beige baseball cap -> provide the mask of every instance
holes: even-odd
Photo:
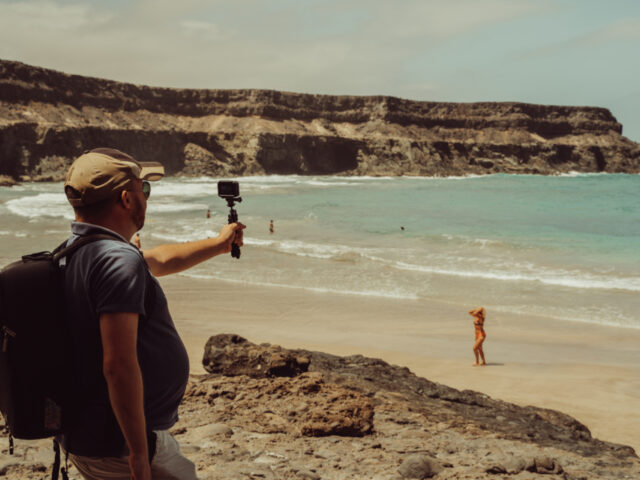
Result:
[[[160,180],[164,175],[164,166],[157,162],[139,162],[129,155],[116,149],[108,148],[97,148],[82,155],[75,160],[68,171],[64,187],[67,198],[70,204],[75,207],[91,205],[110,198],[113,193],[123,190],[136,180],[146,180],[153,181]]]

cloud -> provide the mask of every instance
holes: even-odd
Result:
[[[640,18],[626,18],[581,36],[577,37],[568,43],[573,44],[582,45],[587,44],[598,44],[621,41],[632,40],[640,40]]]
[[[406,68],[413,59],[428,50],[438,48],[447,39],[539,11],[547,2],[528,0],[405,0],[398,2],[363,0],[308,0],[304,2],[288,0],[219,0],[214,2],[202,0],[140,0],[120,3],[41,0],[26,0],[0,4],[0,56],[74,73],[159,86],[210,88],[262,88],[338,94],[412,94],[412,83],[422,96],[439,88],[433,79],[419,77],[408,80]]]
[[[223,39],[222,34],[219,28],[216,24],[209,22],[197,20],[184,20],[179,23],[187,36],[191,36],[202,41],[213,41]]]
[[[309,0],[27,0],[0,0],[0,58],[11,59],[66,72],[154,86],[190,88],[261,88],[310,93],[401,96],[407,98],[456,101],[508,99],[547,103],[608,104],[613,91],[618,97],[636,89],[637,63],[631,62],[640,38],[640,18],[623,11],[597,19],[595,6],[588,15],[574,2],[564,3],[553,0]],[[632,130],[638,131],[640,123],[626,120]],[[634,96],[623,104],[638,105]]]
[[[545,2],[502,0],[407,0],[398,2],[374,2],[374,14],[368,29],[379,32],[383,36],[395,36],[401,38],[409,37],[442,39],[466,33],[475,29],[507,21],[542,10],[545,6]]]
[[[23,38],[24,34],[19,34],[19,30],[32,36],[46,42],[46,34],[52,34],[62,35],[67,32],[79,31],[92,24],[107,22],[111,15],[103,13],[96,15],[88,5],[78,4],[63,5],[48,1],[29,1],[13,3],[0,3],[0,25],[6,38],[8,31],[13,31]]]
[[[561,56],[572,51],[592,49],[599,47],[605,47],[611,44],[616,43],[636,42],[640,40],[640,18],[625,18],[599,28],[580,34],[559,42],[555,42],[517,54],[516,60],[529,60],[551,56]]]

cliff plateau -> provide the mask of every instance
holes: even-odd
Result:
[[[420,102],[381,96],[362,97],[301,94],[262,90],[204,90],[155,88],[67,74],[0,59],[0,174],[18,180],[60,180],[71,161],[83,151],[101,146],[111,146],[127,152],[140,160],[160,160],[170,175],[209,176],[231,176],[277,174],[412,175],[435,176],[499,173],[555,174],[569,171],[640,173],[640,145],[622,136],[622,127],[606,108],[551,106],[519,103],[454,103]]]

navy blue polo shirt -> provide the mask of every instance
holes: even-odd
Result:
[[[86,456],[121,456],[124,448],[124,439],[110,405],[107,387],[102,368],[102,347],[100,333],[100,316],[104,313],[139,313],[137,353],[143,379],[145,416],[148,430],[161,430],[171,428],[178,419],[178,408],[186,388],[189,372],[189,363],[186,350],[177,332],[169,312],[166,298],[158,282],[149,270],[141,253],[118,234],[99,226],[74,221],[69,244],[80,236],[95,233],[108,233],[123,240],[99,240],[84,246],[73,254],[65,267],[65,289],[67,316],[71,330],[74,379],[77,383],[78,401],[77,414],[71,427],[64,433],[63,444],[70,453]]]

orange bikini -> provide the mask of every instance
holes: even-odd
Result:
[[[484,321],[482,320],[474,320],[476,339],[482,337],[483,339],[486,338],[486,334],[483,328],[483,325]]]

